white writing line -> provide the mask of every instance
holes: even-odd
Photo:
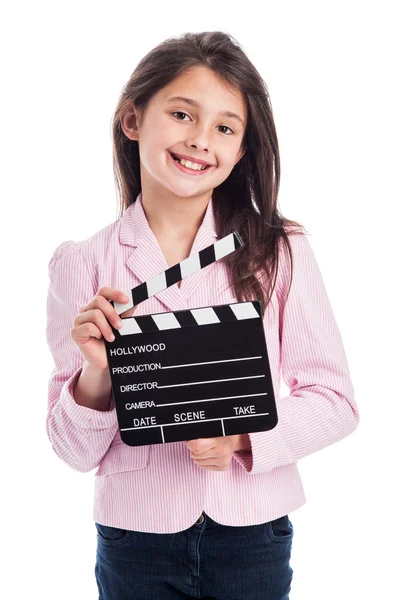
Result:
[[[244,377],[230,378],[217,380],[213,380],[196,382],[178,384],[174,384],[161,386],[157,386],[157,389],[162,389],[166,388],[183,386],[192,385],[197,385],[209,383],[223,382],[227,381],[240,380],[246,379],[255,378],[265,377],[264,373],[263,375],[250,376]]]
[[[182,405],[200,402],[204,402],[220,400],[227,399],[241,398],[257,396],[267,395],[267,393],[259,393],[255,394],[251,394],[235,396],[219,397],[218,398],[204,399],[190,401],[173,403],[161,404],[156,405],[157,408],[167,406],[173,406]]]
[[[179,368],[181,367],[194,366],[212,364],[229,362],[245,360],[249,360],[258,359],[262,358],[262,356],[255,356],[253,357],[248,357],[232,359],[216,360],[215,361],[203,362],[191,363],[178,365],[164,366],[160,367],[163,369]]]
[[[173,426],[179,425],[183,425],[204,422],[217,421],[221,421],[223,424],[223,420],[228,420],[240,418],[254,417],[263,416],[269,415],[269,413],[258,413],[256,414],[235,416],[211,419],[184,422],[165,424],[161,424],[149,426],[137,427],[119,429],[121,431],[138,430],[151,428]]]

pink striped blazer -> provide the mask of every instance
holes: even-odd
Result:
[[[235,454],[227,471],[204,470],[194,464],[184,442],[132,447],[121,442],[115,410],[101,411],[77,405],[74,400],[74,387],[85,360],[69,334],[80,307],[85,304],[105,285],[126,292],[169,267],[146,218],[140,194],[119,219],[83,241],[65,241],[56,248],[49,262],[49,283],[47,303],[47,342],[54,361],[54,368],[49,379],[46,430],[53,449],[60,459],[77,471],[87,472],[96,468],[95,477],[93,519],[101,524],[144,532],[173,533],[189,528],[204,511],[213,519],[224,525],[237,526],[260,524],[287,514],[303,505],[306,501],[297,465],[298,460],[342,439],[357,428],[359,416],[343,344],[316,260],[306,235],[290,236],[294,262],[293,283],[282,319],[280,309],[289,280],[288,258],[282,252],[276,288],[263,320],[279,421],[272,431],[250,433],[251,452]],[[158,293],[137,306],[136,315],[237,302],[233,289],[229,288],[226,267],[219,261],[182,280],[180,289],[175,285]],[[211,198],[194,242],[190,255],[217,241]],[[290,391],[290,396],[280,397],[280,375]]]

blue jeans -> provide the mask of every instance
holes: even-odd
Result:
[[[263,524],[237,527],[220,525],[203,512],[197,522],[184,531],[169,534],[147,533],[110,527],[95,523],[97,531],[97,547],[95,575],[99,592],[99,600],[177,600],[194,599],[225,600],[288,600],[293,571],[289,563],[291,555],[293,527],[287,515]]]

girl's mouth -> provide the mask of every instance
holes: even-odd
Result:
[[[170,156],[173,163],[181,172],[196,176],[202,175],[210,170],[211,166],[212,165],[207,165],[205,169],[195,170],[190,168],[183,165],[178,161],[177,157],[173,155],[168,151],[169,156]]]

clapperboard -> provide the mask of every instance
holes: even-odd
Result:
[[[259,300],[122,318],[123,324],[120,329],[112,328],[115,338],[113,342],[105,341],[109,368],[121,439],[128,446],[137,446],[223,436],[270,430],[276,426],[278,419]],[[110,301],[119,315],[148,298],[220,259],[244,245],[238,233],[234,232],[127,292],[131,302],[124,304]]]

